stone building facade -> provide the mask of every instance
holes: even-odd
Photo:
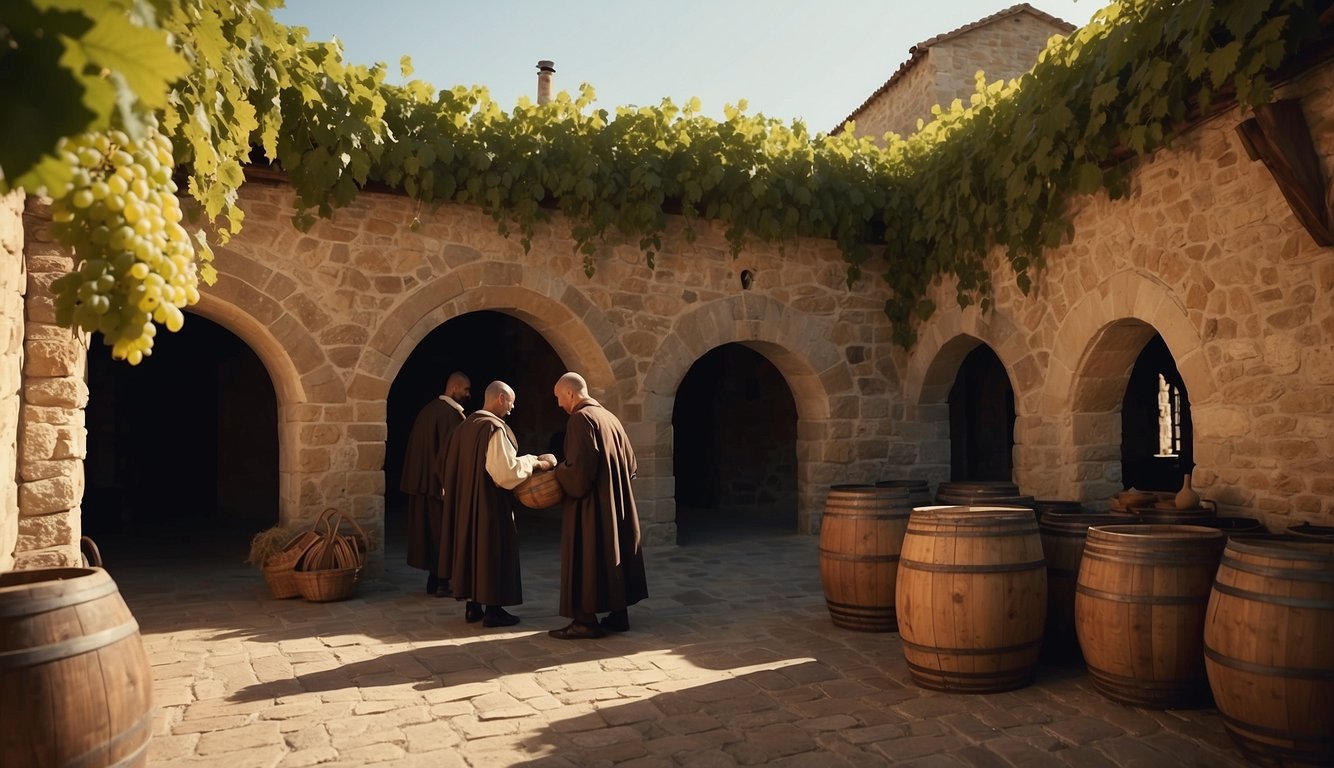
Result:
[[[842,122],[855,121],[855,134],[879,141],[890,131],[904,137],[916,132],[919,118],[929,122],[933,105],[948,105],[955,99],[966,101],[975,92],[977,71],[984,71],[987,83],[1014,80],[1029,71],[1051,37],[1068,35],[1075,27],[1026,4],[1016,5],[950,32],[939,35],[912,47],[908,58],[891,77]]]
[[[677,537],[672,418],[679,387],[694,362],[720,345],[744,344],[774,364],[796,404],[797,529],[814,534],[829,485],[905,476],[945,481],[950,469],[948,392],[967,353],[987,344],[1002,362],[1015,394],[1013,473],[1022,491],[1040,498],[1078,499],[1096,510],[1121,488],[1120,401],[1137,354],[1156,333],[1164,339],[1191,397],[1196,489],[1227,513],[1260,518],[1273,531],[1298,522],[1334,525],[1334,250],[1317,246],[1297,220],[1263,164],[1250,161],[1234,129],[1247,116],[1236,109],[1211,117],[1138,166],[1129,197],[1113,201],[1099,194],[1073,201],[1074,240],[1049,253],[1028,297],[998,265],[996,305],[988,314],[955,308],[949,286],[938,287],[938,309],[910,351],[893,346],[877,277],[846,287],[844,265],[833,243],[812,240],[748,247],[733,260],[719,227],[697,224],[698,239],[688,243],[683,222],[674,221],[652,270],[634,243],[607,243],[588,278],[562,219],[540,226],[529,254],[479,210],[450,205],[428,214],[402,196],[369,193],[304,234],[290,224],[292,192],[281,184],[252,182],[243,189],[246,229],[216,253],[220,279],[192,311],[231,330],[262,360],[277,398],[279,517],[292,524],[310,520],[328,505],[350,512],[374,532],[382,529],[385,506],[386,397],[407,358],[433,329],[468,313],[487,309],[513,316],[537,332],[624,421],[641,460],[636,492],[648,542],[669,544]],[[84,384],[86,341],[53,326],[48,284],[70,261],[50,244],[44,204],[9,196],[0,214],[5,347],[0,352],[0,452],[14,467],[0,493],[0,569],[76,562],[85,450],[84,407],[99,395]],[[1278,97],[1300,99],[1326,179],[1334,162],[1334,64],[1327,63],[1279,86]]]

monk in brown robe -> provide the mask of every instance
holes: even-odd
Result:
[[[515,391],[499,380],[487,386],[484,407],[467,417],[450,438],[444,463],[442,494],[448,507],[451,503],[455,514],[450,583],[456,599],[466,599],[465,621],[481,621],[485,627],[511,626],[520,620],[502,607],[523,603],[517,531],[510,490],[537,470],[555,467],[554,455],[518,455],[516,436],[502,419],[514,410]]]
[[[439,469],[450,433],[464,420],[463,402],[470,396],[470,380],[465,374],[455,371],[447,378],[444,393],[424,406],[418,414],[411,429],[406,446],[400,488],[408,497],[406,563],[411,567],[427,571],[426,593],[443,597],[450,596],[447,571],[438,571],[442,531],[452,530],[452,518],[446,522],[447,515],[441,498]],[[444,584],[440,583],[440,573],[445,573]]]
[[[638,517],[630,482],[638,472],[634,450],[619,419],[589,395],[586,382],[578,373],[565,373],[553,388],[559,406],[568,413],[563,459],[556,467],[556,478],[565,494],[561,537],[562,569],[559,614],[573,620],[564,628],[548,631],[551,636],[561,639],[594,638],[630,629],[627,608],[648,596]],[[597,613],[609,614],[599,622]]]

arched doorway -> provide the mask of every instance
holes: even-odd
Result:
[[[278,522],[279,480],[276,395],[263,363],[243,341],[222,326],[193,313],[178,333],[158,333],[153,354],[136,366],[112,360],[98,333],[90,341],[88,360],[89,401],[85,413],[88,438],[82,518],[83,533],[96,539],[105,555],[109,546],[150,547],[157,533],[179,544],[216,546],[244,557],[249,536]],[[169,554],[171,547],[157,551],[157,557]]]
[[[1122,433],[1121,450],[1123,485],[1143,490],[1172,491],[1181,488],[1183,475],[1193,468],[1192,427],[1188,394],[1170,351],[1161,335],[1156,333],[1145,345],[1136,360],[1127,383],[1121,410]]]
[[[767,358],[742,344],[729,343],[709,351],[692,365],[678,388],[672,417],[678,541],[682,545],[725,537],[796,531],[797,513],[796,404],[785,378]]]
[[[950,481],[1013,481],[1012,459],[1015,413],[1013,390],[1002,362],[989,346],[981,344],[968,353],[960,367],[948,397],[950,425],[951,465]]]
[[[523,321],[502,312],[487,310],[467,313],[451,319],[432,330],[410,354],[391,385],[386,404],[387,438],[385,465],[386,508],[386,537],[391,546],[398,544],[400,554],[407,497],[399,490],[406,442],[415,417],[425,404],[442,394],[448,375],[457,369],[471,377],[472,397],[463,405],[468,414],[482,407],[486,385],[495,380],[503,380],[516,391],[516,408],[506,420],[515,433],[521,453],[558,453],[567,415],[556,405],[552,390],[557,378],[568,370],[555,350],[537,331]],[[555,511],[529,516],[533,522],[555,519]],[[536,527],[520,525],[522,535]],[[544,531],[552,527],[537,525],[535,530]],[[386,557],[391,560],[399,556],[391,552]]]

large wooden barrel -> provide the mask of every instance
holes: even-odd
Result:
[[[911,509],[907,489],[861,485],[836,485],[829,489],[820,530],[819,565],[822,584],[831,619],[836,626],[859,631],[892,632],[898,628],[895,606],[895,590],[901,547]]]
[[[1031,510],[985,506],[953,507],[914,508],[905,534],[896,593],[902,643],[911,676],[920,687],[937,690],[976,693],[1011,690],[1028,684],[1034,676],[1040,651],[1047,600],[1046,569],[1036,521]]]
[[[952,505],[1019,506],[1032,509],[1034,500],[1033,496],[1020,494],[1018,486],[1013,483],[1005,481],[955,481],[941,483],[937,486],[936,501],[938,505]]]
[[[1334,542],[1301,542],[1231,539],[1225,549],[1208,604],[1203,639],[1208,680],[1225,727],[1247,756],[1265,765],[1334,765]]]
[[[109,574],[100,568],[56,568],[0,573],[0,764],[30,766],[143,766],[151,733],[151,672],[137,625]]]
[[[1075,612],[1077,637],[1094,687],[1111,699],[1135,705],[1156,708],[1200,706],[1208,702],[1208,688],[1204,670],[1202,641],[1205,610],[1226,537],[1219,530],[1195,526],[1159,525],[1115,525],[1089,527],[1076,587]]]
[[[1088,529],[1092,526],[1114,525],[1125,521],[1124,516],[1093,513],[1047,511],[1039,516],[1039,529],[1048,577],[1048,602],[1042,650],[1042,659],[1057,664],[1083,664],[1075,628],[1075,598],[1076,584]]]

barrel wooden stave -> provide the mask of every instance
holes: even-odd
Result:
[[[1107,697],[1127,704],[1155,708],[1203,706],[1209,695],[1204,669],[1202,636],[1205,610],[1217,566],[1226,540],[1221,531],[1197,526],[1157,525],[1092,526],[1088,531],[1076,587],[1075,606],[1076,634],[1094,687]]]
[[[1039,518],[1039,528],[1048,577],[1048,604],[1042,651],[1043,659],[1059,664],[1083,664],[1075,628],[1075,594],[1079,568],[1089,527],[1097,525],[1113,525],[1123,521],[1125,517],[1106,514],[1075,512],[1046,512]]]
[[[1036,524],[1031,510],[979,506],[957,507],[921,507],[914,510],[906,531],[896,591],[901,639],[910,674],[919,686],[935,690],[972,693],[999,692],[1028,685],[1036,671],[1046,609],[1046,570]]]
[[[1334,765],[1334,645],[1334,543],[1232,539],[1225,549],[1207,608],[1203,640],[1208,681],[1226,730],[1250,760],[1267,765]]]
[[[60,568],[0,573],[0,755],[20,766],[143,766],[152,729],[151,672],[138,627],[109,575],[100,568]]]
[[[831,620],[836,626],[857,631],[892,632],[898,629],[894,598],[900,552],[910,510],[907,490],[900,488],[877,487],[868,485],[832,486],[827,497],[820,533],[820,576]]]

